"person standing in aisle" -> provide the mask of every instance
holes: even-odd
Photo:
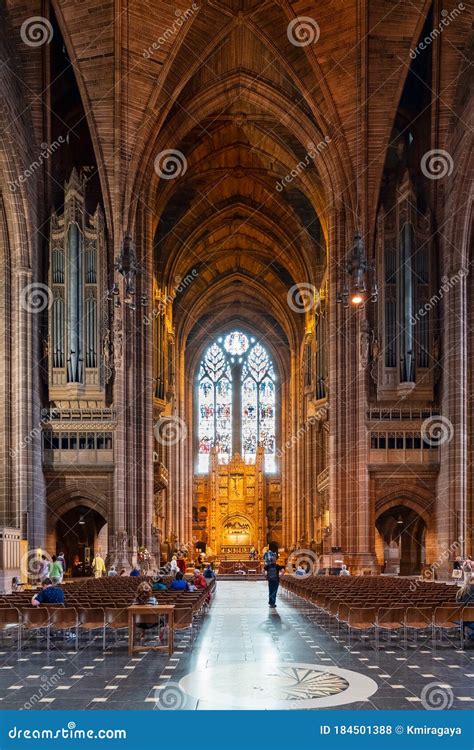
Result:
[[[105,562],[98,552],[96,554],[92,563],[92,567],[94,571],[94,578],[101,578],[105,574],[106,570]]]
[[[265,568],[268,584],[268,589],[269,599],[268,603],[270,608],[272,609],[276,608],[276,599],[278,591],[281,571],[284,570],[284,566],[278,564],[275,559],[266,564]]]

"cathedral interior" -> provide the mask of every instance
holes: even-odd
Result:
[[[98,551],[111,564],[129,569],[142,560],[155,569],[179,549],[200,550],[219,562],[243,560],[275,541],[284,557],[303,549],[326,572],[344,562],[354,575],[419,575],[428,569],[438,579],[449,579],[454,559],[471,554],[474,442],[473,400],[474,386],[472,183],[471,16],[464,4],[438,0],[330,0],[198,0],[177,5],[173,0],[6,0],[2,5],[0,112],[0,500],[3,571],[16,568],[7,551],[64,553],[69,565],[88,565]]]

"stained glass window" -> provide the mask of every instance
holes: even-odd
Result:
[[[265,348],[253,338],[239,331],[233,331],[219,338],[207,350],[199,368],[198,401],[198,472],[206,472],[209,468],[209,455],[212,447],[216,448],[220,462],[227,463],[233,452],[238,451],[248,463],[255,462],[258,446],[263,446],[265,457],[265,470],[271,472],[276,470],[275,454],[276,450],[276,406],[275,375],[272,362]],[[234,422],[233,418],[240,412],[240,419]],[[240,421],[241,432],[236,433]]]

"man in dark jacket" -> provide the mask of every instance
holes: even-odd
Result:
[[[276,561],[270,561],[265,567],[267,577],[269,593],[269,607],[273,609],[276,607],[276,599],[279,586],[279,580],[281,571],[284,570],[284,566],[279,565]]]

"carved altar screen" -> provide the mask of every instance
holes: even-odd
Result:
[[[265,471],[273,473],[276,469],[276,419],[275,374],[272,362],[265,348],[255,338],[240,331],[233,331],[219,337],[208,347],[200,364],[198,380],[198,453],[197,472],[201,473],[209,471],[209,458],[211,450],[215,447],[219,463],[228,463],[232,454],[242,455],[248,464],[255,463],[258,446],[263,447]]]

